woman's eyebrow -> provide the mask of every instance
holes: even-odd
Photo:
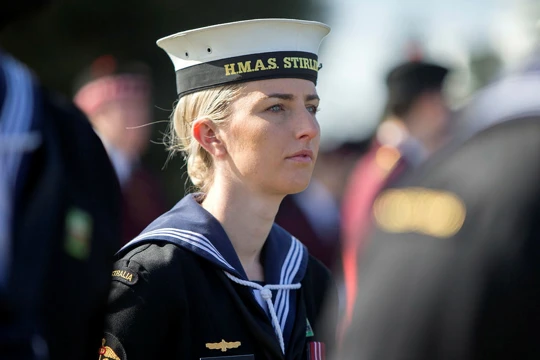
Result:
[[[268,95],[263,99],[276,98],[289,101],[295,100],[296,96],[292,94],[282,93],[274,93],[269,95]],[[306,95],[305,100],[305,101],[320,100],[319,96],[316,94],[309,94],[311,95]]]
[[[310,94],[312,95],[308,95],[305,97],[305,101],[319,100],[320,102],[320,97],[316,94]]]
[[[295,96],[293,94],[281,93],[274,93],[265,97],[266,99],[271,98],[276,98],[289,101],[294,100]]]

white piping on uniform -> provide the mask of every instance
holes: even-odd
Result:
[[[189,239],[199,242],[202,247],[203,245],[205,251],[212,255],[218,260],[226,264],[232,268],[211,242],[211,241],[204,236],[198,233],[186,230],[173,228],[162,228],[144,233],[135,238],[133,241],[135,241],[149,237],[149,235],[155,236],[156,235],[161,235],[170,236],[178,238],[182,240]],[[181,236],[182,238],[178,237]]]
[[[24,152],[33,150],[33,147],[22,146],[18,148],[10,148],[3,144],[16,137],[25,136],[18,140],[28,140],[26,137],[31,129],[32,125],[34,102],[33,84],[31,75],[25,66],[5,54],[0,65],[5,76],[5,94],[0,115],[0,139],[3,146],[0,155],[0,289],[7,279],[10,261],[12,234],[11,224],[13,217],[13,204],[17,177]],[[40,136],[34,141],[40,142]],[[26,143],[20,145],[30,145]]]
[[[279,341],[282,352],[285,354],[285,348],[283,334],[272,300],[272,294],[271,290],[293,290],[301,288],[301,283],[285,285],[268,285],[262,286],[256,283],[240,279],[224,271],[225,275],[234,282],[241,285],[253,288],[260,291],[261,297],[266,301],[271,317],[275,333]]]
[[[0,155],[8,153],[14,154],[15,153],[26,153],[31,152],[37,149],[40,145],[42,141],[41,135],[38,131],[28,132],[30,133],[11,135],[6,135],[0,134]]]
[[[291,283],[298,272],[300,266],[303,253],[303,248],[299,240],[291,236],[291,248],[293,251],[293,255],[291,260],[285,262],[284,266],[286,274],[284,280],[280,280],[280,283]],[[288,317],[290,302],[289,291],[280,291],[283,295],[281,299],[279,299],[279,293],[276,298],[277,312],[279,315],[280,324],[281,328],[285,328],[286,322]]]
[[[172,228],[163,228],[144,233],[132,240],[127,244],[124,247],[132,245],[132,244],[141,240],[156,238],[157,236],[162,237],[168,237],[180,240],[189,244],[201,250],[210,255],[230,269],[234,270],[234,267],[231,266],[208,239],[202,235],[194,232]]]

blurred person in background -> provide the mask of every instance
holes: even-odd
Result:
[[[427,159],[432,153],[445,143],[449,134],[449,109],[443,95],[443,86],[449,70],[443,66],[419,61],[408,61],[393,68],[386,77],[387,99],[384,117],[376,132],[370,151],[358,161],[349,179],[342,207],[342,224],[343,242],[342,251],[343,275],[345,290],[345,307],[341,329],[345,329],[352,316],[352,307],[357,291],[356,271],[357,249],[362,246],[371,229],[371,211],[374,199],[383,187],[397,178],[408,168],[417,166]]]
[[[354,319],[346,335],[343,350],[337,359],[388,360],[416,359],[461,360],[535,359],[540,358],[540,344],[537,333],[540,316],[540,102],[539,54],[527,67],[500,80],[480,91],[462,112],[456,127],[455,139],[443,150],[420,167],[408,173],[379,195],[373,209],[376,228],[358,265],[358,281],[360,289],[354,308]]]
[[[286,196],[282,202],[276,217],[276,222],[306,245],[310,253],[328,267],[336,275],[341,274],[339,263],[341,244],[341,217],[340,210],[343,193],[349,174],[354,164],[363,153],[367,150],[369,145],[367,141],[348,141],[320,152],[315,167],[313,176],[307,189],[299,193]]]
[[[86,114],[105,146],[116,172],[122,189],[123,201],[122,245],[138,235],[153,220],[167,210],[163,188],[159,181],[142,163],[141,158],[150,143],[151,129],[150,123],[151,115],[151,80],[149,70],[145,64],[136,61],[122,63],[110,55],[104,55],[95,60],[91,66],[79,77],[74,102]]]
[[[0,359],[57,359],[67,357],[78,359],[93,359],[101,336],[114,252],[120,244],[120,189],[113,169],[101,142],[84,115],[71,103],[44,88],[31,70],[8,54],[0,50]],[[17,18],[23,17],[47,5],[46,1],[23,0],[4,3],[0,15],[0,28]]]

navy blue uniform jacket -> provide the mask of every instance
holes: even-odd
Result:
[[[226,359],[276,359],[321,359],[323,348],[332,346],[333,338],[332,310],[322,316],[323,303],[328,296],[336,296],[328,270],[308,254],[305,248],[299,241],[277,225],[273,226],[263,249],[262,256],[266,284],[301,284],[298,290],[272,290],[272,300],[284,342],[284,355],[269,313],[257,300],[258,290],[239,284],[230,278],[247,282],[246,275],[228,237],[219,222],[198,203],[195,195],[188,195],[171,210],[156,220],[138,237],[124,247],[119,254],[120,258],[114,267],[105,334],[100,352],[101,359],[193,359],[219,357]]]

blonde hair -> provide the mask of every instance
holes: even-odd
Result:
[[[200,91],[183,96],[178,102],[172,116],[169,132],[169,144],[168,148],[172,154],[179,152],[183,153],[186,161],[188,175],[194,186],[199,190],[206,193],[213,183],[214,175],[213,158],[199,143],[192,135],[192,125],[196,120],[204,118],[211,120],[214,124],[222,124],[231,114],[230,104],[238,95],[243,86],[238,84],[233,84]]]

